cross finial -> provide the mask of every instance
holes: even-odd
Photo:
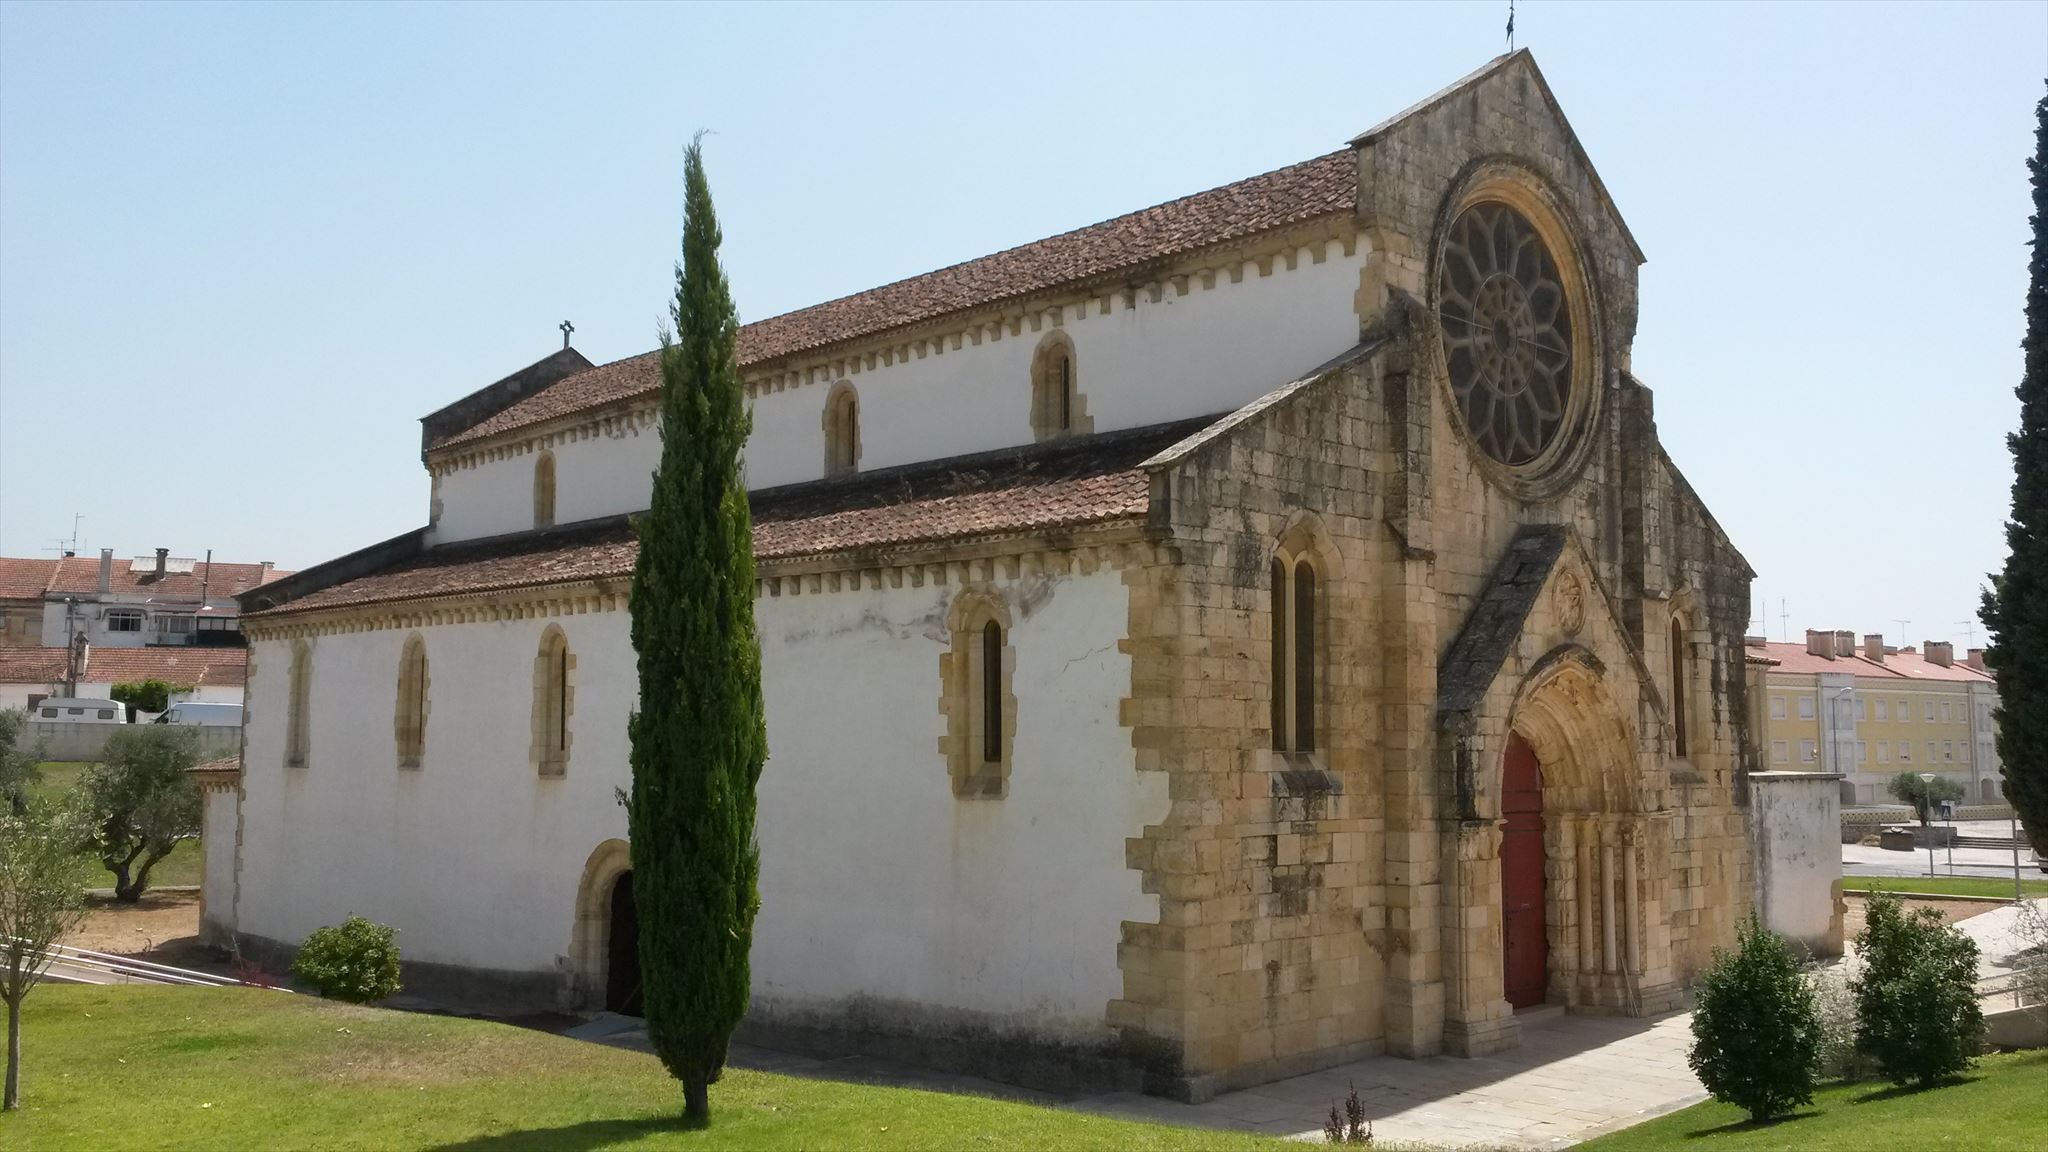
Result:
[[[570,337],[574,330],[574,326],[571,321],[565,320],[558,326],[563,334],[563,347],[566,351],[570,346]]]

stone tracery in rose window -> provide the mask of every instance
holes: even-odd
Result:
[[[1467,430],[1487,456],[1511,466],[1531,463],[1552,446],[1565,426],[1573,382],[1571,316],[1557,264],[1528,220],[1504,203],[1479,203],[1463,211],[1451,226],[1440,263],[1438,308],[1444,351],[1451,383]]]

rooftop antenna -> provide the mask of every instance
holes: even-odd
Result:
[[[53,545],[43,550],[57,552],[60,557],[76,555],[79,545],[79,535],[78,528],[83,518],[82,514],[74,513],[74,522],[71,534],[68,538],[53,538]]]
[[[563,349],[566,350],[570,347],[570,337],[574,330],[574,326],[571,321],[565,320],[558,327],[563,334]]]
[[[1507,49],[1511,54],[1514,50],[1514,43],[1515,21],[1514,0],[1510,0],[1510,9],[1506,29],[1506,39]]]
[[[1912,622],[1908,619],[1900,618],[1893,618],[1892,622],[1898,625],[1900,639],[1899,645],[1902,649],[1906,644],[1906,626]]]
[[[1780,614],[1781,628],[1781,642],[1789,642],[1789,612],[1786,607],[1786,600],[1781,596],[1781,610]]]
[[[1974,620],[1961,620],[1953,623],[1965,630],[1966,640],[1966,647],[1974,647]]]

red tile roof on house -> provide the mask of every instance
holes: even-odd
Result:
[[[117,683],[156,679],[171,683],[198,686],[240,686],[246,683],[247,649],[239,647],[161,647],[119,648],[91,646],[81,681]]]
[[[247,649],[238,647],[167,647],[115,648],[96,646],[89,648],[81,681],[95,683],[117,683],[155,679],[197,686],[240,686],[246,682]],[[0,684],[47,684],[64,680],[68,671],[67,650],[61,647],[0,648]]]
[[[170,571],[159,580],[154,574],[154,562],[140,563],[136,558],[116,555],[111,563],[110,586],[111,594],[198,601],[203,589],[207,598],[228,598],[291,573],[260,564],[196,561],[189,571]],[[57,594],[88,595],[98,592],[100,557],[81,555],[48,562],[56,567],[46,589]]]
[[[757,560],[791,559],[1005,535],[1041,529],[1141,520],[1149,509],[1149,474],[1139,466],[1154,454],[1211,421],[1207,418],[988,453],[755,492],[750,497]],[[377,572],[314,591],[251,617],[393,601],[478,594],[546,584],[631,576],[637,556],[637,537],[624,517],[432,549]]]
[[[1882,664],[1872,661],[1859,654],[1829,658],[1810,653],[1803,643],[1767,642],[1760,646],[1751,644],[1746,651],[1765,655],[1778,662],[1772,671],[1799,675],[1842,674],[1878,679],[1911,679],[1937,681],[1993,682],[1993,677],[1960,663],[1944,667],[1927,660],[1923,654],[1908,652],[1888,652]]]
[[[49,586],[57,570],[58,561],[54,559],[10,558],[0,557],[0,599],[38,599]]]
[[[60,647],[0,647],[0,684],[47,684],[64,679],[68,669],[67,649]]]
[[[1055,287],[1084,284],[1114,274],[1121,282],[1137,270],[1207,248],[1323,217],[1353,212],[1357,193],[1356,152],[1345,149],[1241,181],[943,269],[746,325],[738,335],[737,357],[744,368],[963,311],[1014,300]],[[472,441],[658,390],[658,352],[649,352],[571,375],[469,428],[433,443],[435,449]]]

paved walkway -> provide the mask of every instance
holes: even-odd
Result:
[[[731,1054],[733,1065],[790,1075],[982,1095],[1179,1125],[1319,1138],[1324,1119],[1355,1085],[1379,1145],[1555,1149],[1689,1105],[1706,1097],[1685,1063],[1690,1014],[1678,1013],[1652,1020],[1550,1015],[1526,1023],[1521,1048],[1491,1057],[1414,1060],[1378,1057],[1219,1096],[1199,1106],[1133,1093],[1066,1097],[870,1057],[818,1059],[735,1044]],[[638,1020],[604,1015],[566,1034],[646,1051],[646,1033]]]
[[[1070,1106],[1161,1122],[1259,1132],[1279,1136],[1319,1135],[1328,1112],[1355,1085],[1378,1143],[1554,1149],[1697,1102],[1706,1095],[1686,1064],[1685,1051],[1690,1042],[1689,1013],[1678,1013],[1651,1020],[1560,1015],[1525,1026],[1521,1048],[1489,1057],[1412,1060],[1378,1057],[1224,1095],[1196,1106],[1131,1093],[1075,1100]]]

